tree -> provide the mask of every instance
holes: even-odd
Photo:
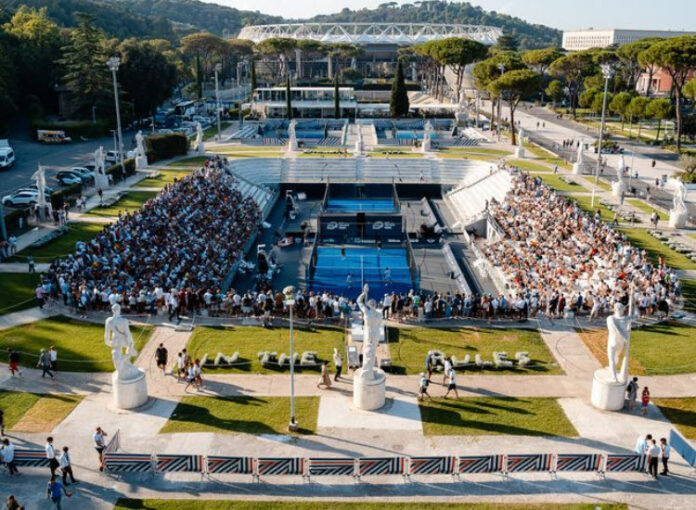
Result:
[[[674,109],[671,101],[667,98],[651,99],[646,107],[646,112],[647,116],[658,120],[658,126],[655,140],[658,141],[661,127],[661,122],[672,117],[674,113]]]
[[[339,89],[339,78],[337,73],[334,78],[334,118],[341,118],[340,98]]]
[[[622,65],[620,69],[622,70],[626,83],[627,89],[631,90],[635,88],[635,85],[644,67],[640,62],[639,55],[653,44],[661,40],[661,38],[645,38],[619,46],[616,51],[617,56]]]
[[[630,117],[632,122],[634,118],[637,119],[639,127],[638,130],[638,140],[640,140],[640,136],[642,125],[642,121],[646,115],[646,108],[650,100],[641,96],[634,96],[628,106],[627,111]]]
[[[590,105],[590,108],[595,115],[601,115],[604,108],[604,91],[595,94]],[[607,93],[606,103],[609,104],[612,99],[612,94],[608,92]]]
[[[519,47],[519,42],[516,36],[512,34],[504,34],[498,38],[497,43],[497,49],[500,51],[517,51]]]
[[[163,53],[157,51],[153,45],[133,39],[127,39],[118,46],[118,52],[121,58],[121,66],[119,70],[119,82],[122,86],[128,100],[133,103],[135,115],[139,119],[153,115],[157,107],[171,96],[172,91],[177,82],[177,73],[176,66],[168,61]]]
[[[476,64],[473,68],[473,74],[476,88],[481,91],[487,91],[491,96],[491,129],[493,129],[493,123],[495,107],[498,99],[491,91],[489,85],[502,75],[501,65],[505,71],[523,69],[527,68],[517,52],[498,52],[493,56]]]
[[[601,97],[602,93],[599,89],[595,87],[587,88],[580,94],[578,99],[578,103],[580,107],[585,108],[591,108],[593,102],[595,97],[599,94]]]
[[[621,130],[623,130],[625,120],[628,116],[628,107],[632,99],[632,95],[627,92],[621,92],[613,96],[610,103],[608,104],[609,110],[619,116],[621,120]]]
[[[681,106],[681,100],[685,83],[689,72],[696,67],[696,36],[682,36],[663,40],[652,45],[640,55],[646,63],[658,66],[665,70],[671,76],[674,94],[676,121],[676,137],[677,151],[681,150],[682,117]]]
[[[106,65],[107,56],[105,50],[105,40],[103,34],[94,25],[94,17],[84,13],[75,13],[79,22],[77,27],[70,32],[68,44],[62,48],[63,56],[59,63],[65,68],[64,82],[68,89],[72,98],[81,110],[83,114],[93,107],[105,105],[111,101],[110,94],[110,88],[111,84],[108,69]]]
[[[207,32],[198,32],[186,36],[181,39],[181,49],[182,53],[194,59],[194,72],[196,79],[197,98],[202,98],[202,88],[203,76],[209,76],[212,72],[211,64],[214,56],[219,55],[225,50],[225,43],[223,39]]]
[[[554,79],[549,84],[544,91],[547,96],[552,100],[553,104],[553,108],[555,109],[558,102],[563,99],[564,95],[564,91],[563,86],[560,80]]]
[[[402,60],[397,61],[396,73],[392,83],[390,101],[390,111],[392,117],[402,117],[407,115],[409,111],[409,101],[407,91],[405,85],[403,70],[402,65]]]
[[[595,73],[596,65],[592,58],[592,54],[587,52],[575,52],[564,56],[554,61],[549,67],[549,72],[555,76],[564,78],[569,91],[570,107],[573,118],[576,118],[576,109],[578,97],[582,86],[583,78]]]
[[[0,133],[6,126],[6,122],[16,113],[16,106],[14,99],[17,90],[16,83],[16,72],[11,58],[4,45],[2,40],[0,40]]]
[[[679,164],[685,172],[686,176],[683,180],[686,182],[693,182],[696,174],[696,156],[689,154],[684,154],[680,156]]]
[[[683,91],[684,96],[692,100],[692,101],[696,101],[696,76],[687,82],[684,86]]]
[[[271,69],[271,74],[281,79],[284,76],[289,76],[289,67],[288,62],[294,53],[298,43],[295,39],[275,37],[260,41],[253,49],[262,56],[274,56],[277,63],[277,70]]]
[[[288,75],[286,83],[286,105],[287,119],[290,120],[293,118],[292,104],[291,89],[290,77]]]
[[[257,87],[256,68],[256,64],[254,59],[252,58],[250,61],[250,84],[251,94],[253,95],[254,92]]]
[[[510,120],[511,142],[514,146],[516,143],[514,113],[517,106],[522,99],[527,98],[535,94],[541,86],[542,82],[542,75],[530,70],[527,69],[523,70],[515,70],[507,72],[503,74],[489,85],[489,89],[491,93],[507,101],[510,111]]]

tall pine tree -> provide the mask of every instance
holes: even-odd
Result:
[[[250,83],[251,93],[253,97],[254,90],[257,88],[257,82],[255,64],[255,60],[251,58],[250,63]]]
[[[396,73],[392,84],[390,102],[390,111],[392,117],[402,117],[407,115],[409,111],[409,101],[404,79],[402,64],[401,60],[398,60],[397,64]]]
[[[292,109],[291,88],[290,79],[288,75],[286,85],[286,102],[287,118],[288,120],[292,119],[293,116]]]
[[[337,119],[341,118],[340,99],[339,90],[339,86],[338,73],[335,74],[334,81],[334,117]]]

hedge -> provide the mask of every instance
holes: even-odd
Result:
[[[145,140],[145,148],[149,164],[157,161],[187,154],[189,144],[188,139],[184,133],[172,133],[170,134],[157,134],[147,136]]]
[[[114,182],[119,181],[129,176],[135,175],[136,169],[135,160],[132,158],[128,158],[124,160],[125,177],[122,175],[121,166],[119,162],[105,169],[105,173],[108,177],[108,175],[112,175]]]
[[[73,199],[81,194],[82,190],[82,184],[77,183],[69,186],[60,190],[54,192],[50,195],[50,199],[53,209],[57,209],[62,207],[66,202],[70,204],[75,201]]]
[[[27,220],[30,213],[30,208],[26,208],[24,209],[18,209],[7,212],[4,216],[5,225],[6,227],[8,236],[12,234],[18,234],[27,229]],[[22,222],[21,229],[20,226],[20,218]]]
[[[90,121],[71,121],[57,122],[37,121],[33,123],[34,136],[37,136],[36,130],[59,130],[64,131],[66,135],[70,137],[74,140],[78,140],[82,137],[87,138],[98,138],[108,135],[109,125],[106,121],[98,120],[95,124]]]

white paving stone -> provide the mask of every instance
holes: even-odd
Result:
[[[413,397],[400,396],[388,398],[385,407],[376,411],[366,411],[354,407],[351,396],[321,396],[317,424],[319,428],[374,429],[381,430],[422,431],[421,419],[417,399]]]

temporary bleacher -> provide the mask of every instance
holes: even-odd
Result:
[[[287,168],[283,170],[282,178],[282,182],[356,182],[357,169],[356,160],[353,158],[296,158],[287,160]]]
[[[491,163],[479,160],[441,159],[439,160],[431,160],[434,168],[432,172],[433,178],[442,183],[447,184],[454,184],[460,187],[465,186],[477,181],[490,174],[491,169],[495,167]]]
[[[277,192],[274,188],[266,184],[253,182],[248,179],[234,170],[232,165],[228,165],[226,170],[235,177],[236,181],[235,187],[241,194],[245,198],[249,197],[254,200],[261,210],[264,218],[269,214]]]
[[[280,182],[283,164],[283,160],[279,158],[254,158],[248,159],[231,160],[228,167],[234,175],[238,176],[254,184],[276,184]]]
[[[478,180],[470,184],[460,186],[446,195],[445,199],[461,224],[465,226],[477,220],[486,208],[486,204],[492,200],[502,201],[510,188],[511,184],[511,178],[509,173],[504,170],[498,170],[489,175]]]

